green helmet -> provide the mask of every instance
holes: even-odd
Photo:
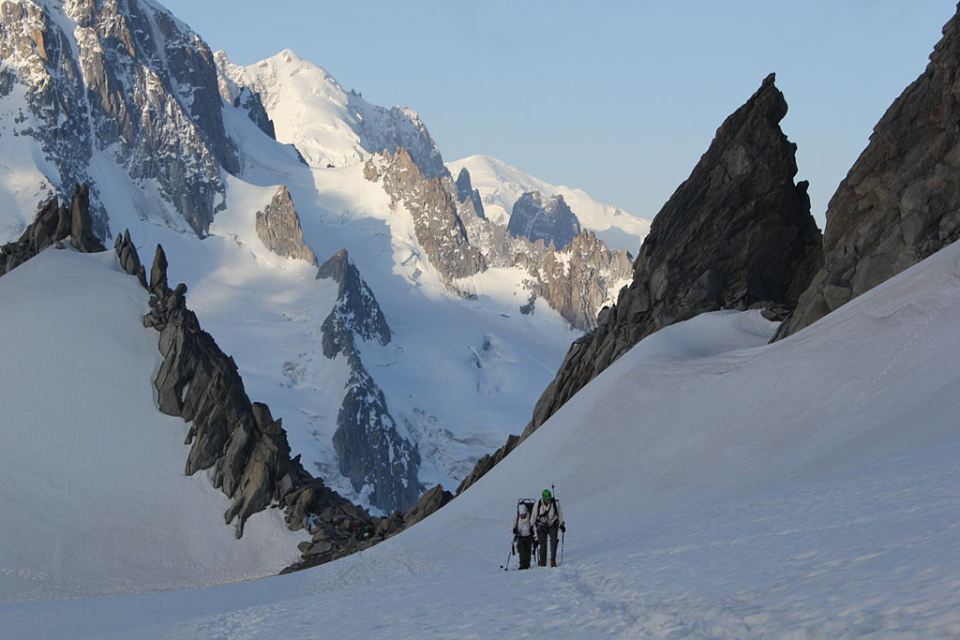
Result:
[[[544,489],[542,493],[542,498],[545,499],[550,499],[552,498],[552,494],[550,490],[548,489]]]

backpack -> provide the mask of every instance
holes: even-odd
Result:
[[[517,506],[515,514],[514,528],[519,528],[520,506],[522,505],[526,506],[528,517],[531,527],[531,535],[533,535],[532,529],[536,527],[532,519],[533,515],[533,511],[536,503],[535,499],[525,498],[520,498],[517,502]]]

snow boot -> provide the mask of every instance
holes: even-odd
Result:
[[[550,564],[551,567],[558,567],[557,562],[555,559],[551,559]]]

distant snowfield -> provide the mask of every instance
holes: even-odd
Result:
[[[755,312],[716,312],[670,327],[644,340],[588,386],[493,471],[447,507],[410,530],[363,553],[306,572],[217,588],[62,602],[0,604],[0,626],[10,637],[145,638],[504,638],[637,638],[764,637],[787,638],[927,638],[960,636],[960,364],[960,245],[956,243],[785,341],[766,346],[774,327]],[[516,497],[534,494],[553,481],[570,525],[562,568],[505,573],[497,568],[508,558],[510,520]]]
[[[2,441],[0,461],[0,600],[71,597],[211,585],[270,575],[297,559],[296,543],[305,536],[289,532],[275,509],[253,515],[240,542],[221,518],[230,501],[201,473],[189,478],[183,474],[188,448],[183,445],[187,427],[181,419],[161,415],[154,403],[152,382],[160,361],[156,332],[141,326],[147,295],[134,279],[114,268],[114,252],[92,256],[50,249],[0,279],[0,353],[8,366],[0,368],[0,406],[2,410]]]

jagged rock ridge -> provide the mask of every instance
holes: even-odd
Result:
[[[317,278],[332,279],[338,283],[338,297],[333,309],[322,325],[324,354],[327,358],[346,357],[351,371],[346,390],[337,418],[337,427],[333,440],[341,473],[350,480],[355,492],[370,486],[370,503],[386,512],[407,510],[415,505],[420,494],[419,473],[420,455],[416,446],[400,434],[395,421],[390,414],[383,392],[366,370],[360,357],[359,343],[375,341],[382,345],[390,343],[391,335],[385,318],[372,292],[363,280],[344,249],[323,264],[318,272]]]
[[[533,259],[520,259],[532,277],[530,284],[534,295],[543,298],[574,327],[583,330],[590,330],[596,326],[597,310],[610,300],[610,293],[629,282],[631,263],[628,253],[621,251],[611,251],[590,231],[580,231],[562,251],[553,250],[551,245],[529,254]],[[528,302],[529,308],[520,310],[528,313],[534,313],[536,298]],[[543,242],[537,242],[537,248],[541,247]]]
[[[157,329],[163,361],[154,383],[158,394],[158,408],[164,413],[181,417],[191,424],[185,444],[190,445],[185,471],[188,475],[209,468],[213,484],[233,500],[223,517],[228,524],[236,520],[237,537],[242,536],[244,522],[253,514],[275,504],[284,508],[286,525],[292,530],[306,529],[313,535],[310,542],[301,543],[302,560],[286,570],[294,570],[320,564],[371,546],[442,507],[451,497],[439,486],[428,492],[406,513],[379,520],[334,492],[302,467],[299,455],[293,458],[280,419],[274,420],[267,405],[248,400],[234,360],[222,352],[210,335],[202,330],[195,314],[185,306],[186,285],[181,284],[171,290],[167,284],[167,261],[163,249],[158,244],[147,284],[137,251],[128,231],[118,236],[115,247],[121,269],[136,277],[150,293],[150,311],[143,319],[144,326]]]
[[[544,391],[522,436],[478,464],[474,472],[461,483],[461,492],[558,410],[574,394],[642,338],[664,327],[707,311],[765,306],[767,312],[779,317],[794,305],[822,260],[819,231],[810,213],[805,182],[793,183],[796,174],[795,147],[778,127],[788,108],[772,74],[764,80],[759,90],[720,126],[712,143],[693,171],[658,213],[636,259],[632,284],[622,290],[616,305],[601,312],[596,329],[573,343],[553,382]]]
[[[952,242],[960,238],[960,129],[956,126],[960,115],[960,87],[955,80],[960,62],[960,14],[955,14],[943,29],[943,38],[935,47],[926,70],[893,103],[875,127],[869,143],[829,202],[823,241],[825,263],[798,304],[796,311],[782,326],[778,338],[790,335]]]
[[[420,172],[409,153],[401,149],[394,154],[383,154],[365,164],[365,176],[372,181],[380,181],[395,205],[402,204],[413,216],[418,241],[429,259],[452,289],[458,290],[456,280],[484,271],[489,267],[524,267],[530,276],[527,284],[535,297],[542,297],[574,327],[588,331],[595,326],[596,312],[630,276],[630,261],[626,252],[611,252],[590,232],[577,231],[561,251],[550,241],[511,236],[506,227],[484,217],[468,172],[461,171],[455,184],[448,176],[429,178]],[[534,311],[535,301],[526,301],[520,310],[526,314]]]
[[[448,282],[484,271],[485,263],[478,249],[470,245],[463,222],[457,212],[457,202],[447,184],[449,177],[432,177],[421,172],[410,152],[400,147],[393,153],[381,154],[367,162],[364,167],[364,176],[371,181],[382,181],[383,186],[395,206],[402,203],[413,217],[417,240],[431,262]]]
[[[560,194],[545,199],[539,191],[523,193],[514,205],[507,228],[508,232],[515,237],[522,237],[534,242],[539,241],[552,245],[561,250],[569,246],[575,236],[581,232],[581,224]]]
[[[65,239],[70,238],[70,244],[80,252],[88,253],[103,252],[105,248],[93,232],[93,222],[90,214],[89,191],[86,186],[77,186],[73,191],[70,207],[61,206],[57,197],[51,199],[41,207],[33,223],[29,225],[17,241],[0,247],[0,276],[4,275],[50,246],[59,244]]]
[[[258,235],[268,249],[281,256],[303,260],[313,264],[318,263],[315,254],[305,243],[298,213],[288,190],[285,186],[281,186],[271,201],[264,209],[256,214],[256,230]]]

